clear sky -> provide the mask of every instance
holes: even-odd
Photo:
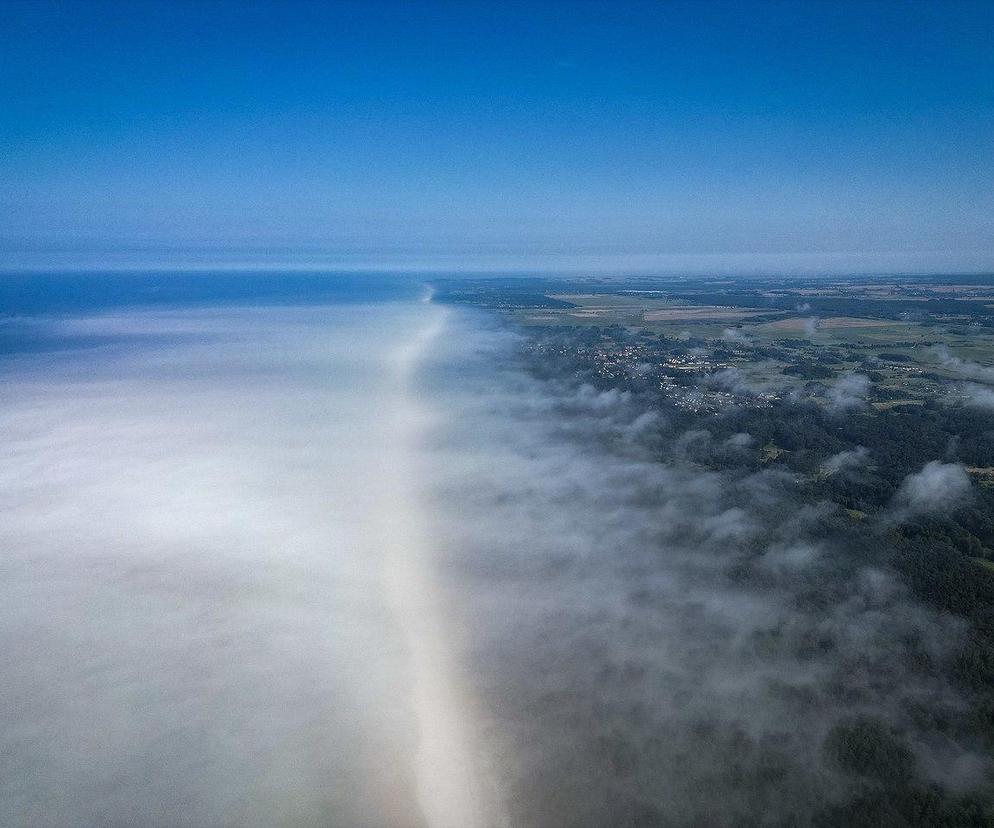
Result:
[[[214,257],[418,264],[579,262],[674,267],[695,263],[727,269],[994,269],[994,3],[473,3],[54,3],[0,3],[0,266],[133,256],[150,260]]]

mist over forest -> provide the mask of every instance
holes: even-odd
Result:
[[[968,621],[920,599],[892,559],[896,527],[970,501],[970,483],[960,464],[934,461],[906,477],[879,516],[858,526],[828,497],[814,497],[789,469],[756,468],[757,436],[737,429],[735,411],[719,418],[647,407],[645,394],[587,383],[558,367],[548,349],[536,355],[514,333],[494,328],[478,342],[474,368],[450,368],[443,381],[462,390],[431,451],[444,457],[434,503],[446,542],[445,579],[467,633],[464,659],[485,714],[477,739],[491,750],[513,825],[717,825],[988,824],[990,752],[972,697],[953,674],[969,637]],[[872,453],[864,448],[829,456],[825,474],[856,481],[872,472]],[[855,415],[843,407],[832,418]]]

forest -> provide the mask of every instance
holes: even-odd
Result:
[[[848,585],[857,570],[870,566],[895,574],[918,601],[965,624],[967,632],[956,650],[937,661],[913,641],[905,641],[902,670],[950,682],[965,703],[959,706],[925,700],[906,704],[907,723],[899,727],[869,715],[840,721],[825,737],[820,753],[825,766],[850,780],[849,799],[827,805],[811,818],[816,825],[990,825],[994,812],[986,789],[958,793],[924,777],[917,767],[912,741],[950,739],[989,755],[994,749],[994,481],[994,411],[934,398],[920,405],[832,407],[822,399],[843,360],[864,359],[856,348],[840,354],[830,350],[784,368],[782,375],[804,382],[805,393],[757,395],[747,387],[719,410],[696,410],[677,404],[672,391],[714,388],[714,367],[687,370],[680,360],[693,353],[709,367],[735,354],[736,344],[690,336],[677,340],[620,325],[526,327],[520,351],[529,371],[544,381],[621,396],[633,410],[653,412],[654,418],[638,438],[659,464],[694,466],[738,482],[760,474],[776,477],[780,490],[765,532],[741,544],[730,559],[724,576],[761,590],[769,574],[759,562],[781,526],[806,509],[816,515],[805,526],[806,542],[832,549],[830,565],[792,590],[793,609],[811,618],[811,628],[792,640],[788,629],[765,632],[756,648],[788,648],[801,660],[837,646],[831,633],[820,634],[818,619],[831,614],[835,604],[847,600]],[[861,691],[850,677],[877,666],[852,662],[832,678],[826,693],[858,708]],[[789,359],[792,350],[812,343],[785,339],[768,346],[753,345],[750,360]],[[867,372],[867,399],[886,399]],[[883,353],[879,355],[900,364],[905,355]]]

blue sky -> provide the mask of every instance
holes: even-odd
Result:
[[[658,3],[118,4],[28,2],[0,5],[0,265],[111,259],[125,251],[134,260],[240,259],[373,262],[383,264],[591,262],[664,267],[694,262],[721,269],[994,269],[994,3]]]

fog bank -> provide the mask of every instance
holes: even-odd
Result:
[[[374,305],[120,312],[81,318],[20,320],[56,345],[4,359],[0,542],[5,550],[0,595],[2,626],[0,823],[42,825],[473,826],[479,804],[461,735],[460,709],[431,588],[429,541],[422,531],[410,460],[424,412],[416,410],[409,382],[422,350],[441,329],[445,311],[425,304],[400,302]]]

